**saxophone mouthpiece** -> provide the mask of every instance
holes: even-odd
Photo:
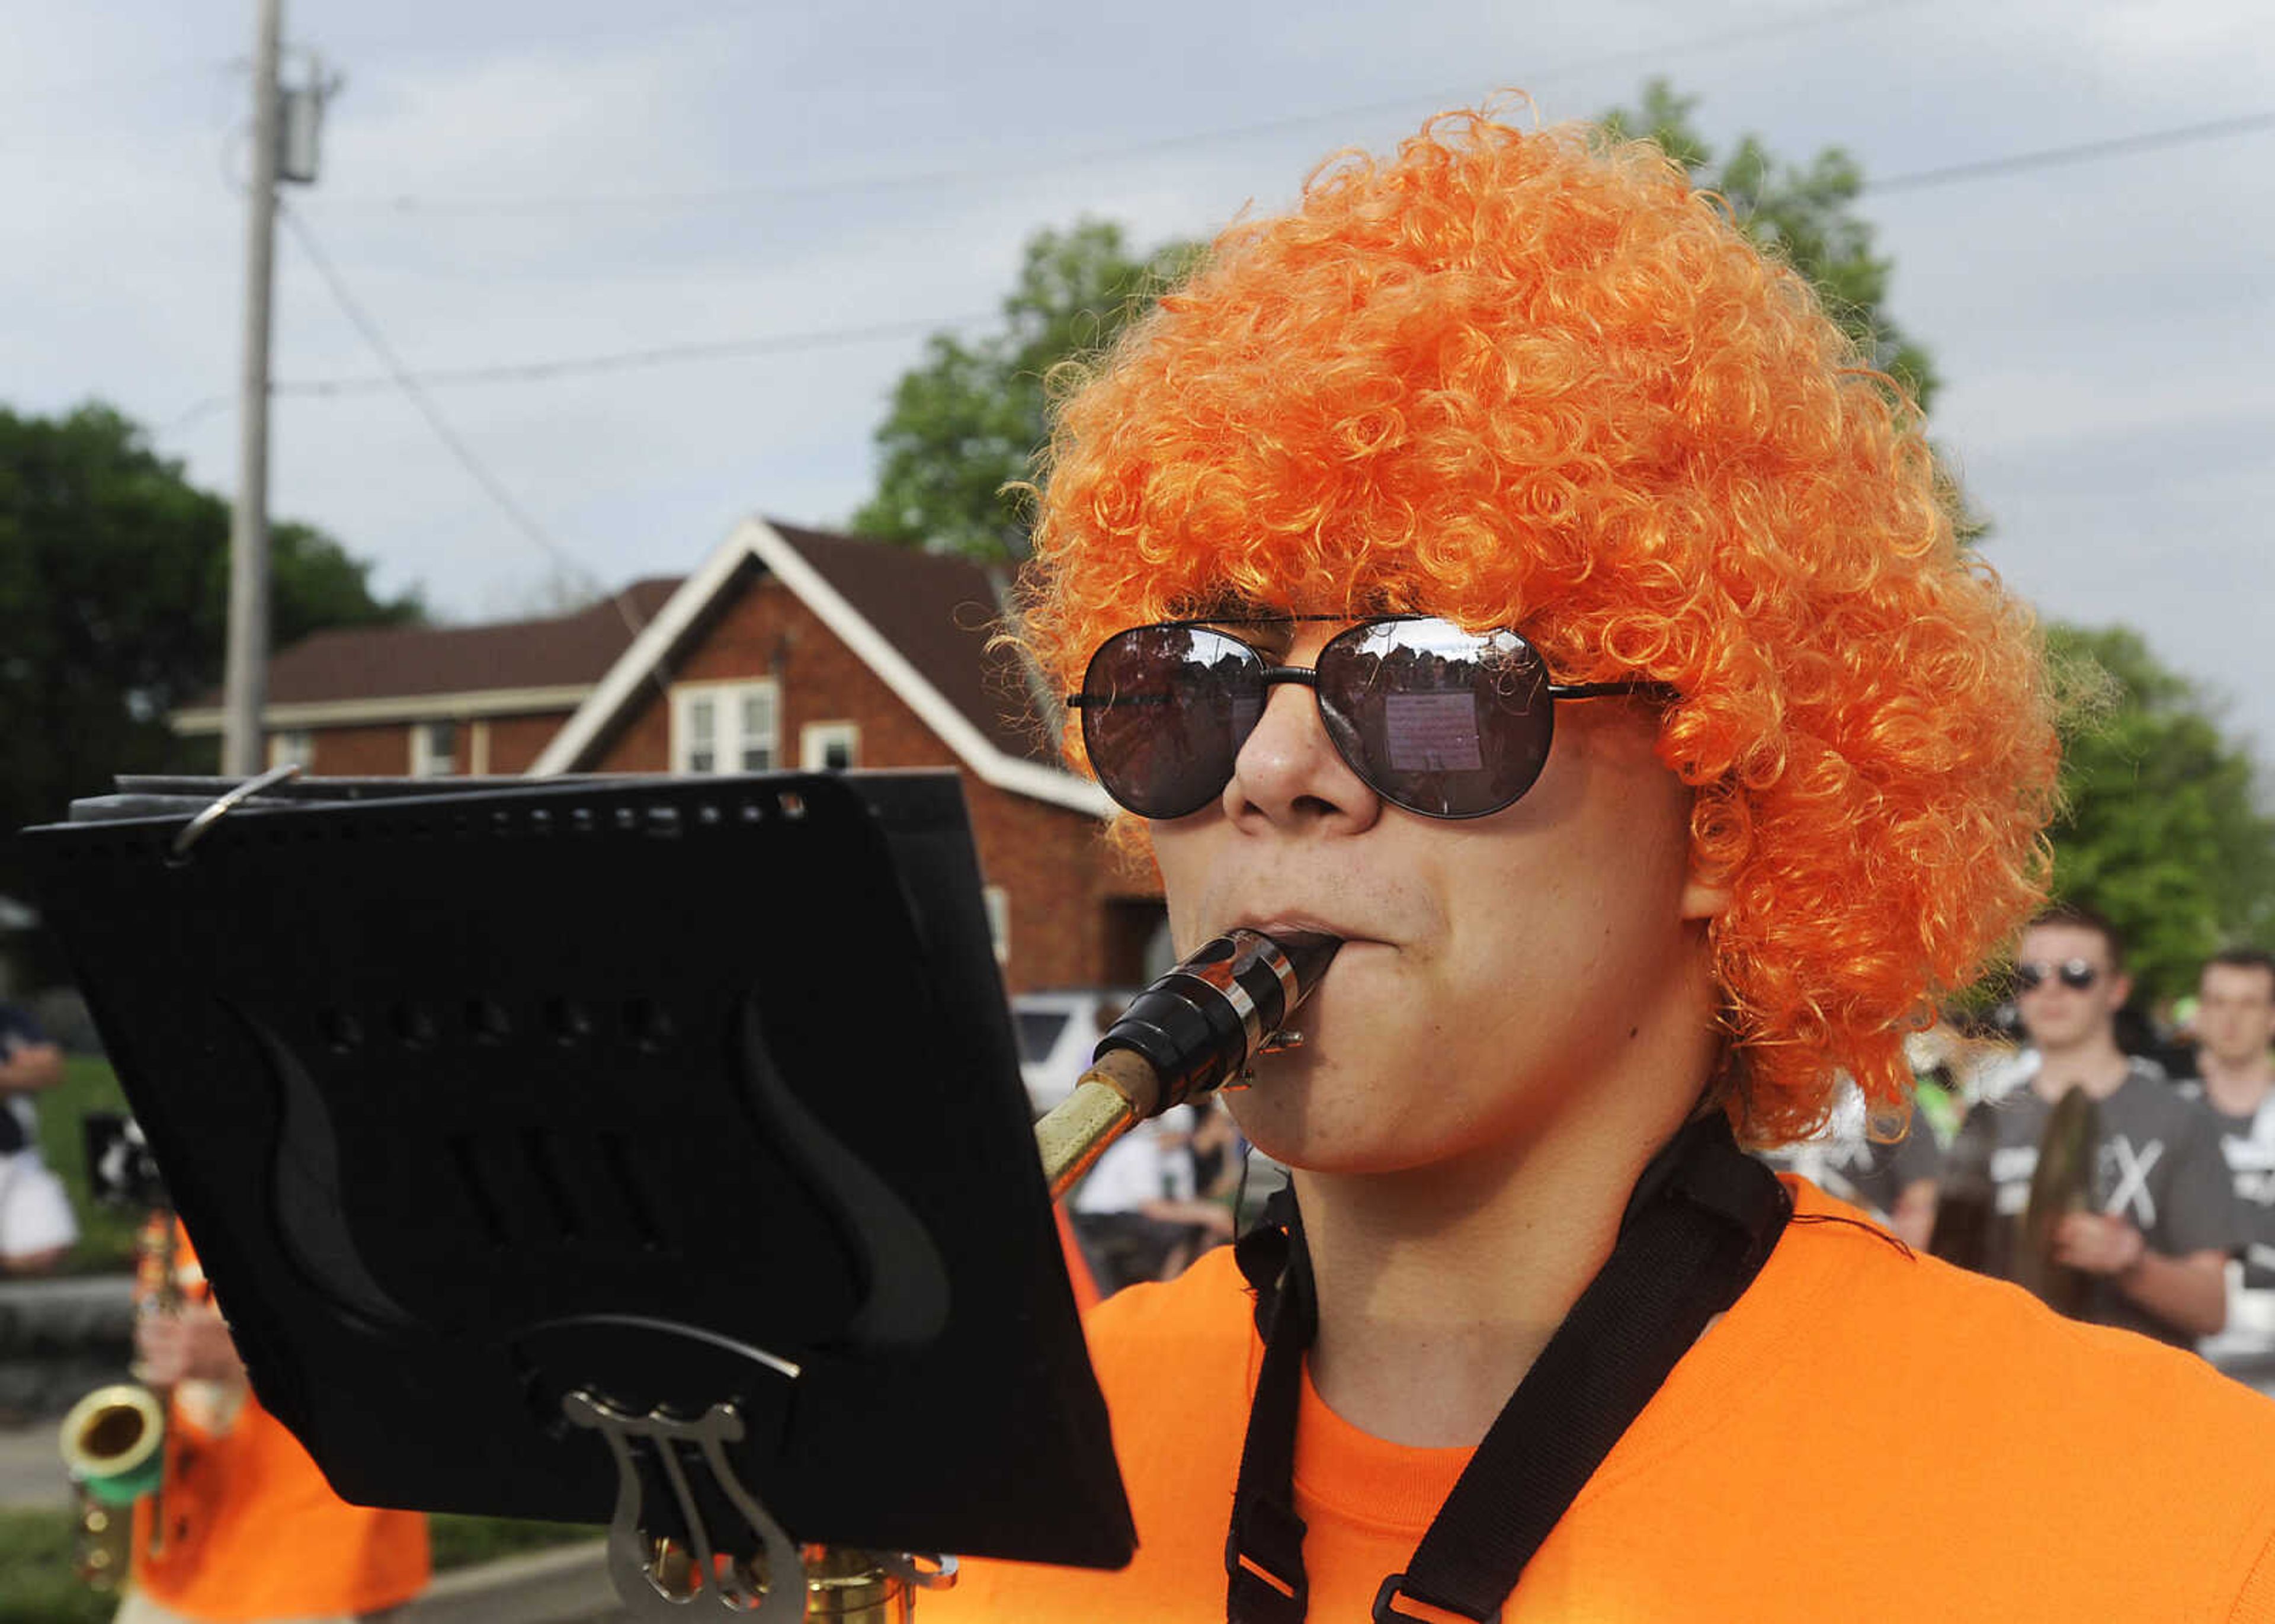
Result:
[[[1213,940],[1141,993],[1100,1039],[1091,1067],[1069,1099],[1041,1119],[1035,1130],[1047,1182],[1054,1199],[1071,1189],[1110,1144],[1137,1122],[1243,1076],[1256,1054],[1301,1043],[1283,1024],[1316,987],[1342,942],[1339,937],[1291,930],[1272,935],[1242,927]]]
[[[1096,1054],[1101,1060],[1115,1050],[1130,1050],[1146,1061],[1160,1084],[1151,1115],[1240,1077],[1258,1052],[1286,1046],[1281,1028],[1322,979],[1342,940],[1319,933],[1288,931],[1273,935],[1242,927],[1213,940],[1161,977],[1137,998],[1102,1038]]]

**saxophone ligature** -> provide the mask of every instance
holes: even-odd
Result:
[[[1319,933],[1239,928],[1213,939],[1143,991],[1100,1039],[1092,1064],[1067,1099],[1037,1122],[1035,1132],[1053,1199],[1064,1196],[1114,1142],[1138,1122],[1246,1076],[1258,1054],[1296,1046],[1302,1039],[1284,1025],[1316,987],[1342,942]]]

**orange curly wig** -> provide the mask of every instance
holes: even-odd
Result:
[[[1901,1043],[1939,993],[1964,984],[2040,896],[2058,753],[2033,617],[1955,538],[1950,495],[1889,380],[1865,369],[1800,276],[1760,253],[1657,147],[1573,127],[1526,133],[1469,111],[1434,118],[1389,162],[1348,155],[1313,174],[1295,212],[1229,228],[1200,268],[1125,337],[1058,412],[1023,598],[1020,639],[1070,690],[1094,646],[1115,631],[1240,598],[1301,613],[1415,610],[1523,631],[1567,683],[1647,675],[1681,692],[1661,724],[1661,759],[1695,789],[1693,863],[1731,889],[1712,944],[1737,1061],[1731,1111],[1746,1137],[1775,1143],[1821,1122],[1838,1073],[1854,1075],[1877,1108],[1899,1108],[1910,1077]]]

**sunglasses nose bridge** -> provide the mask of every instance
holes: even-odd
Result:
[[[1237,783],[1242,797],[1252,806],[1272,809],[1272,816],[1304,802],[1337,808],[1346,816],[1372,823],[1379,795],[1356,770],[1334,738],[1319,699],[1318,675],[1312,668],[1261,663],[1254,679],[1264,701],[1236,739],[1226,785]],[[1310,696],[1297,696],[1274,711],[1274,687],[1311,689]]]

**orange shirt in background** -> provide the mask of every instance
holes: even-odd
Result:
[[[1682,1620],[1798,1624],[1822,1620],[2275,1620],[2275,1405],[2183,1353],[2135,1335],[2059,1318],[2019,1289],[1915,1256],[1805,1182],[1793,1179],[1798,1212],[1753,1287],[1689,1352],[1538,1550],[1503,1614],[1508,1623],[1628,1624]],[[1224,1617],[1223,1543],[1260,1348],[1230,1249],[1219,1249],[1172,1284],[1125,1289],[1085,1322],[1142,1542],[1133,1566],[1119,1574],[967,1560],[956,1588],[922,1598],[925,1624],[1172,1624]],[[1306,1379],[1297,1437],[1296,1507],[1304,1520],[1312,1621],[1364,1620],[1381,1578],[1403,1567],[1470,1451],[1402,1447],[1368,1436],[1326,1409]]]
[[[1094,1276],[1080,1248],[1063,1204],[1054,1204],[1053,1212],[1065,1265],[1072,1288],[1078,1314],[1086,1317],[1101,1301]]]
[[[162,1505],[169,1537],[157,1558],[147,1557],[151,1500],[136,1504],[133,1583],[156,1601],[185,1616],[218,1624],[367,1613],[403,1602],[424,1589],[429,1577],[428,1538],[424,1514],[351,1507],[333,1492],[314,1462],[285,1427],[247,1394],[227,1424],[214,1431],[200,1424],[179,1392],[170,1408]],[[178,1228],[178,1273],[186,1301],[203,1302],[209,1295],[186,1238]]]

